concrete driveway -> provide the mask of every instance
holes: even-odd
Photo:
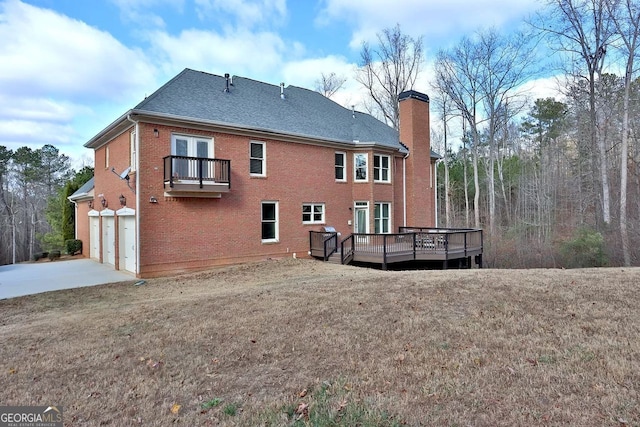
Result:
[[[60,261],[20,264],[0,266],[0,299],[3,299],[52,291],[116,282],[136,280],[134,275],[115,270],[111,267],[89,259],[77,259]]]

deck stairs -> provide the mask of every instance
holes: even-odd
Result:
[[[331,255],[328,259],[327,262],[335,264],[341,264],[341,252],[339,248],[338,250]]]

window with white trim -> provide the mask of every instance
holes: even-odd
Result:
[[[105,149],[105,168],[108,168],[109,166],[109,155],[110,153],[109,146],[106,146]]]
[[[250,141],[250,175],[255,176],[266,176],[266,145],[264,142],[260,142]]]
[[[342,152],[335,152],[335,181],[346,181],[346,153]]]
[[[324,203],[306,203],[302,205],[302,220],[303,224],[325,224],[325,207]]]
[[[368,181],[368,177],[367,173],[368,169],[368,154],[364,153],[354,153],[354,182],[364,182]]]
[[[375,233],[390,233],[390,203],[386,202],[377,202],[374,206],[374,225]]]
[[[130,135],[130,164],[131,170],[133,173],[136,169],[136,133],[134,130]]]
[[[210,159],[214,159],[214,148],[213,139],[208,137],[179,134],[171,134],[171,154],[175,156],[172,160],[172,166],[174,178],[185,179],[199,179],[200,169],[199,162],[193,159],[199,158]],[[202,177],[205,178],[214,176],[213,169],[214,164],[211,162],[203,162],[202,169]]]
[[[268,243],[277,242],[279,237],[278,214],[278,202],[268,201],[263,201],[261,204],[261,239],[263,243]]]
[[[374,155],[374,181],[379,182],[390,182],[390,157],[386,155]]]

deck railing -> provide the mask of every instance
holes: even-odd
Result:
[[[230,187],[230,177],[231,175],[230,160],[218,159],[202,158],[172,155],[164,157],[164,181],[169,183],[170,187],[174,187],[174,181],[193,181],[198,183],[202,189],[206,182],[221,184],[226,184]]]
[[[353,234],[344,239],[340,244],[341,250],[341,263],[346,264],[350,263],[353,258],[354,254],[354,238]]]
[[[340,254],[342,264],[347,264],[353,260],[360,261],[381,263],[385,269],[388,263],[412,260],[442,260],[446,264],[449,260],[469,258],[476,255],[476,261],[480,266],[483,246],[482,229],[453,229],[418,227],[399,227],[399,233],[391,234],[373,234],[355,233],[350,235],[340,242]],[[310,232],[310,240],[311,254],[327,260],[337,246],[337,233]]]
[[[310,247],[311,255],[314,256],[322,257],[324,261],[327,261],[331,255],[337,251],[338,245],[338,234],[335,232],[324,232],[310,231]]]

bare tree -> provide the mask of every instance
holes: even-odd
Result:
[[[343,76],[338,76],[334,71],[329,74],[321,73],[320,77],[315,83],[315,90],[330,99],[336,92],[342,88],[347,79]]]
[[[631,266],[630,248],[627,221],[627,199],[629,143],[629,105],[632,81],[634,70],[634,59],[637,54],[640,34],[640,8],[636,0],[608,0],[606,3],[608,12],[615,27],[618,39],[620,43],[618,48],[626,58],[624,82],[623,109],[621,144],[620,175],[620,210],[619,219],[622,249],[625,266]]]
[[[455,117],[452,102],[440,89],[436,84],[433,89],[437,91],[437,95],[431,99],[440,115],[442,121],[443,133],[443,154],[442,152],[444,166],[445,210],[445,227],[451,227],[451,206],[450,199],[449,160],[449,144],[448,140],[449,132],[449,126],[448,121]]]
[[[367,43],[363,43],[361,54],[361,64],[356,73],[356,80],[365,87],[380,113],[389,124],[398,130],[398,121],[399,113],[398,98],[400,93],[413,88],[420,71],[423,60],[423,51],[422,38],[414,39],[402,33],[399,24],[391,29],[385,29],[377,35],[378,39],[378,45],[375,49]]]
[[[478,170],[478,164],[480,137],[479,126],[482,120],[479,111],[481,107],[482,97],[480,89],[480,80],[482,75],[480,58],[482,54],[479,50],[479,46],[469,38],[465,37],[458,44],[450,50],[439,50],[436,62],[436,85],[442,93],[446,94],[462,117],[463,123],[469,125],[469,134],[464,133],[472,149],[472,159],[474,186],[474,227],[480,227],[480,186]]]
[[[605,57],[612,33],[612,24],[605,5],[607,0],[547,0],[549,11],[548,16],[544,16],[540,22],[534,24],[537,28],[550,36],[551,45],[556,51],[568,54],[574,68],[571,72],[577,77],[584,80],[588,83],[589,102],[589,119],[591,151],[599,158],[593,159],[594,172],[599,169],[602,220],[605,224],[609,224],[611,220],[610,205],[610,193],[608,177],[607,152],[604,140],[598,136],[598,123],[596,107],[596,80],[602,73]],[[586,75],[582,74],[581,70],[586,70]]]

